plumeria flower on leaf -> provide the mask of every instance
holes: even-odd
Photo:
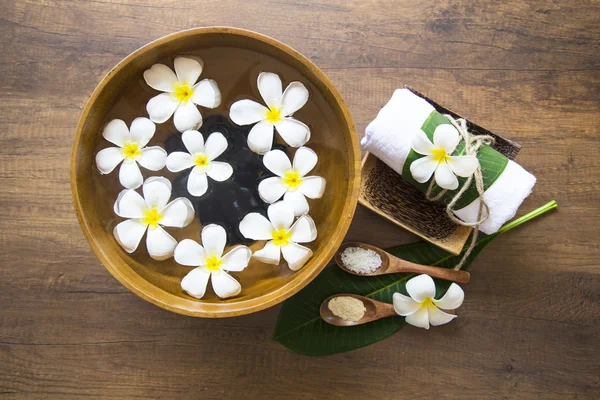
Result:
[[[412,162],[410,166],[410,170],[413,177],[417,182],[422,183],[428,182],[435,172],[435,181],[437,185],[446,190],[454,190],[458,188],[459,184],[456,175],[463,177],[468,177],[472,175],[479,166],[478,159],[474,156],[467,155],[461,156],[452,156],[460,140],[460,136],[456,128],[449,124],[441,124],[435,130],[433,136],[433,144],[429,139],[425,133],[420,129],[416,131],[413,137],[412,145],[413,151],[426,156]]]
[[[258,240],[268,240],[264,248],[254,253],[252,256],[265,263],[277,265],[280,261],[280,254],[282,254],[290,269],[294,271],[299,270],[313,254],[310,249],[297,243],[306,243],[314,241],[317,236],[317,230],[313,219],[307,215],[300,216],[294,224],[294,210],[285,202],[278,202],[269,206],[267,212],[269,219],[258,213],[248,213],[239,224],[240,231],[247,239]]]
[[[113,171],[118,164],[122,162],[119,172],[119,180],[122,186],[129,189],[135,189],[142,185],[143,177],[138,165],[152,171],[158,171],[164,167],[167,155],[166,151],[159,146],[145,147],[154,135],[156,127],[154,123],[147,118],[141,117],[134,119],[129,129],[123,120],[115,119],[108,123],[102,134],[104,138],[119,147],[110,147],[99,151],[96,156],[96,164],[99,171],[103,174],[107,174]]]
[[[309,148],[305,147],[301,147],[296,150],[292,164],[285,152],[278,150],[273,150],[266,153],[263,158],[263,162],[266,168],[278,176],[271,177],[261,181],[258,187],[258,191],[261,199],[267,203],[274,203],[283,196],[286,203],[290,204],[294,210],[295,216],[299,216],[309,211],[309,205],[305,197],[313,199],[322,197],[326,186],[326,180],[319,176],[306,176],[314,167],[318,160],[317,154]]]
[[[171,195],[171,183],[165,177],[150,177],[144,183],[142,189],[143,197],[133,189],[123,190],[119,195],[114,206],[114,210],[117,215],[128,219],[118,224],[113,231],[114,237],[127,253],[133,253],[136,249],[147,230],[146,245],[149,255],[155,260],[163,260],[172,256],[178,242],[170,235],[161,226],[182,228],[190,224],[194,217],[194,210],[191,202],[186,198],[181,197],[169,202]]]
[[[221,101],[221,93],[215,81],[211,79],[205,79],[196,83],[203,69],[203,64],[201,60],[183,57],[176,57],[174,61],[175,73],[165,64],[156,64],[144,72],[143,76],[147,84],[154,89],[163,92],[149,100],[146,109],[151,120],[157,123],[165,123],[174,113],[174,126],[181,132],[190,129],[198,129],[202,123],[202,116],[196,105],[208,108],[215,108],[219,106]]]
[[[207,176],[216,181],[222,182],[228,179],[233,173],[233,169],[230,164],[214,160],[227,149],[228,144],[226,139],[221,132],[215,132],[210,135],[205,143],[201,133],[194,130],[187,130],[182,135],[182,140],[188,152],[174,152],[168,155],[166,162],[168,170],[172,172],[178,172],[190,168],[192,168],[187,181],[187,191],[194,196],[201,196],[207,191],[208,185]]]
[[[221,298],[226,298],[234,296],[240,293],[241,289],[240,283],[226,272],[239,272],[246,268],[252,255],[251,250],[245,246],[237,246],[223,256],[227,238],[225,229],[219,225],[211,224],[204,227],[201,233],[201,237],[203,246],[190,239],[185,239],[180,242],[175,249],[174,256],[176,262],[182,265],[196,267],[184,277],[181,283],[182,289],[192,296],[201,299],[204,295],[210,278],[214,292]]]
[[[432,278],[426,274],[422,274],[409,280],[406,284],[406,289],[409,295],[408,297],[400,293],[394,293],[393,298],[393,305],[395,310],[400,316],[404,316],[407,323],[417,327],[428,329],[430,325],[437,326],[445,324],[456,318],[456,315],[449,314],[441,310],[453,310],[459,307],[463,303],[464,297],[464,292],[457,284],[452,283],[444,296],[438,300],[434,298],[436,291],[435,284]]]
[[[276,73],[263,72],[258,75],[257,83],[259,91],[267,107],[248,99],[237,101],[230,107],[230,119],[238,125],[246,125],[255,124],[250,130],[247,141],[250,149],[259,154],[264,154],[271,150],[275,128],[282,139],[291,147],[300,147],[310,140],[310,130],[308,126],[290,116],[306,104],[309,96],[308,89],[300,82],[291,82],[283,92],[281,79]]]

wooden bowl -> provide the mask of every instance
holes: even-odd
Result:
[[[75,136],[71,160],[71,186],[76,212],[84,234],[97,256],[111,274],[130,290],[146,300],[170,311],[198,317],[227,317],[252,313],[274,305],[292,296],[315,278],[331,259],[347,232],[356,207],[360,183],[360,153],[354,125],[344,101],[327,76],[308,59],[289,47],[271,38],[249,31],[223,27],[193,29],[175,33],[154,41],[129,55],[108,73],[93,92],[82,113]],[[112,213],[112,206],[118,192],[116,183],[111,190],[98,185],[100,178],[115,183],[117,171],[100,177],[93,160],[98,149],[109,146],[100,135],[104,126],[112,118],[122,118],[128,125],[135,117],[146,116],[145,103],[156,93],[143,84],[142,72],[158,62],[169,62],[174,56],[187,54],[204,58],[205,66],[201,79],[224,72],[216,68],[236,70],[257,55],[281,73],[284,86],[291,80],[300,79],[308,88],[311,96],[308,103],[294,115],[311,127],[312,137],[307,145],[321,156],[314,174],[326,177],[328,184],[323,198],[311,201],[310,215],[315,219],[318,230],[318,240],[309,244],[315,254],[300,271],[294,273],[284,264],[274,267],[252,260],[248,268],[235,276],[242,284],[242,292],[236,297],[220,301],[211,291],[201,300],[191,297],[180,289],[180,280],[192,269],[175,264],[174,260],[154,261],[147,257],[144,242],[132,256],[123,251],[112,236],[112,228],[122,219],[116,219]],[[201,109],[203,116],[225,112],[236,98],[227,95],[229,83],[217,81],[223,93],[223,104],[216,110]],[[261,66],[254,62],[247,71],[249,78],[246,90],[250,91]],[[164,137],[174,130],[171,120],[157,126],[157,137]],[[166,169],[152,174],[142,169],[145,178],[151,175],[171,176]],[[191,238],[199,242],[199,223]],[[177,240],[184,239],[173,231],[168,230]],[[257,99],[254,93],[248,93],[248,97]],[[208,59],[216,60],[212,66]]]

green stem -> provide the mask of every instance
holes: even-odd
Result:
[[[554,209],[558,208],[557,201],[553,200],[531,212],[515,220],[514,220],[500,228],[497,233],[498,234],[504,233],[522,224],[523,223],[533,219],[545,213]]]

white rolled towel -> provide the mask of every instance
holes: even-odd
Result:
[[[431,113],[436,109],[424,99],[407,89],[397,89],[390,100],[380,111],[376,118],[366,128],[365,136],[361,142],[362,149],[368,151],[377,157],[398,173],[402,174],[405,161],[412,147],[413,133],[420,129]],[[536,178],[522,167],[510,159],[504,170],[501,174],[484,193],[484,197],[489,207],[490,214],[486,221],[480,226],[480,230],[487,234],[495,233],[501,226],[514,216],[524,200],[531,192],[536,182]],[[466,206],[453,212],[457,217],[466,222],[476,222],[480,200],[478,198]]]

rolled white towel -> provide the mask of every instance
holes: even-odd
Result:
[[[413,132],[418,131],[435,108],[425,100],[407,89],[397,89],[390,100],[380,111],[375,119],[367,126],[364,137],[361,142],[362,148],[376,156],[399,174],[402,174],[405,161],[412,147]],[[513,217],[524,200],[531,192],[537,180],[534,176],[510,159],[503,172],[484,193],[484,197],[490,209],[490,214],[486,221],[480,226],[480,230],[487,234],[495,233],[503,224]],[[466,206],[454,212],[457,217],[466,222],[473,222],[477,221],[479,197]]]

